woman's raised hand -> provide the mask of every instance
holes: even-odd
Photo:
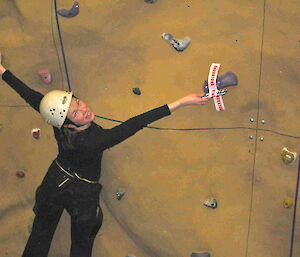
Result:
[[[202,105],[207,103],[211,98],[201,98],[205,95],[203,94],[190,94],[172,103],[168,104],[168,106],[171,112],[173,112],[179,108],[182,107],[190,105]]]

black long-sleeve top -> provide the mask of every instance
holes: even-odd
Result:
[[[101,172],[101,162],[103,151],[123,141],[148,125],[153,122],[171,114],[167,104],[157,108],[156,108],[129,119],[123,123],[110,129],[105,129],[93,122],[90,127],[77,133],[72,137],[71,141],[67,139],[66,133],[63,131],[66,129],[59,129],[53,126],[54,133],[58,147],[58,154],[56,159],[64,169],[75,172],[82,177],[90,180],[97,181],[99,180]],[[44,95],[30,88],[15,76],[7,69],[2,75],[2,79],[8,84],[34,109],[39,112],[39,106]]]

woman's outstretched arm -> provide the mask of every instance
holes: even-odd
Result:
[[[7,70],[0,64],[0,69],[1,75]]]
[[[40,102],[44,96],[40,93],[34,90],[29,87],[15,76],[8,70],[2,65],[2,56],[0,51],[0,70],[2,78],[8,85],[12,88],[28,103],[29,103],[32,108],[39,112],[39,108]]]

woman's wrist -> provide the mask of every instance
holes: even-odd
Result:
[[[1,75],[7,70],[0,64],[0,71]]]
[[[182,102],[179,100],[176,101],[172,103],[168,104],[168,108],[169,108],[171,113],[178,109],[179,108],[183,106]]]

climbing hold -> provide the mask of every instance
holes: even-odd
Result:
[[[128,255],[125,256],[127,257],[136,257],[136,256],[132,254],[128,254]]]
[[[179,51],[183,51],[184,50],[188,47],[191,42],[191,39],[188,37],[183,38],[185,39],[179,40],[175,39],[170,33],[164,33],[160,36],[167,41],[173,46],[175,50]]]
[[[17,177],[22,178],[26,175],[25,174],[23,171],[17,171],[16,174]]]
[[[38,140],[39,139],[41,135],[40,131],[42,131],[38,128],[34,129],[32,129],[31,133],[34,139]]]
[[[296,152],[292,152],[287,149],[285,146],[282,150],[281,157],[284,163],[288,165],[290,165],[294,163],[295,163],[297,157],[297,153]]]
[[[291,208],[293,205],[293,199],[289,197],[286,197],[283,202],[284,208]]]
[[[38,73],[40,77],[45,84],[50,84],[52,81],[52,77],[50,71],[46,69],[47,70],[40,70]]]
[[[203,204],[204,206],[215,209],[216,207],[217,209],[217,200],[213,198],[206,200]]]
[[[57,11],[58,13],[59,14],[64,17],[69,18],[77,16],[79,12],[79,2],[75,1],[71,9],[67,10],[65,9],[61,9]]]
[[[219,90],[223,89],[227,87],[234,86],[238,85],[238,79],[236,75],[232,72],[227,72],[223,75],[217,76],[216,85],[217,85],[217,89]],[[209,93],[208,81],[206,80],[205,79],[204,86],[204,91],[205,93]]]
[[[141,92],[139,88],[133,88],[132,90],[134,94],[139,95],[141,95]]]
[[[122,198],[125,194],[125,190],[123,189],[118,189],[116,193],[116,198],[119,200],[123,199]]]
[[[206,252],[198,253],[193,252],[191,255],[191,257],[210,257],[210,253]]]
[[[156,2],[158,0],[144,0],[144,2],[148,3],[152,3],[151,4]]]
[[[28,232],[31,233],[32,231],[32,224],[29,224],[27,227]]]

